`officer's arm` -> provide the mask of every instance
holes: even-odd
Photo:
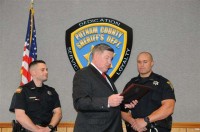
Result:
[[[53,127],[57,126],[60,121],[62,118],[62,112],[60,107],[58,107],[54,109],[53,112],[53,116],[49,125],[52,125]]]
[[[167,117],[173,113],[175,104],[175,100],[173,99],[165,99],[167,100],[163,100],[162,103],[161,107],[148,116],[150,120],[150,122],[153,122],[167,118]]]
[[[133,125],[134,121],[134,119],[131,114],[132,113],[128,112],[121,111],[121,113],[122,119],[132,125]]]
[[[20,109],[15,109],[15,113],[16,119],[23,127],[31,131],[38,131],[39,128],[32,122],[30,118],[26,115],[24,110]]]

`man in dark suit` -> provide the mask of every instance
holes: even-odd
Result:
[[[73,81],[73,99],[74,107],[78,113],[75,123],[74,132],[122,132],[122,126],[120,109],[120,105],[124,98],[118,94],[117,90],[113,82],[110,78],[106,73],[109,68],[110,68],[111,64],[114,54],[114,50],[109,46],[105,44],[98,44],[93,48],[92,53],[92,62],[86,67],[76,72]],[[130,104],[126,104],[125,107],[134,107],[136,103],[134,101]],[[106,75],[103,77],[102,74]]]

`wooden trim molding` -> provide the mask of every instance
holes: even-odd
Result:
[[[174,122],[172,126],[172,128],[200,128],[200,122]],[[62,127],[73,128],[74,126],[74,122],[61,122],[58,126],[58,127]],[[7,122],[7,123],[2,122],[1,124],[0,122],[0,128],[12,128],[12,124]]]
[[[62,122],[60,123],[59,123],[58,127],[74,127],[74,122]]]
[[[172,128],[200,128],[200,122],[175,122],[174,124],[173,122]]]
[[[12,128],[12,124],[10,123],[0,123],[0,128]]]

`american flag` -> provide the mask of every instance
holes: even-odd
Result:
[[[29,71],[29,64],[33,61],[37,59],[37,51],[36,34],[35,23],[34,18],[34,14],[33,3],[31,3],[31,7],[30,9],[28,23],[26,36],[25,41],[23,55],[23,57],[21,71],[22,81],[21,79],[20,85],[23,85],[27,83],[32,79],[30,74]]]

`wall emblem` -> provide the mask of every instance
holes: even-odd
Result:
[[[82,68],[86,66],[91,62],[91,58],[90,54],[93,47],[98,44],[101,43],[105,43],[109,45],[114,49],[115,53],[115,55],[113,59],[111,68],[109,69],[107,73],[113,80],[114,81],[116,81],[120,75],[121,75],[127,64],[131,53],[132,45],[132,39],[133,37],[132,28],[117,20],[116,20],[109,18],[105,18],[101,17],[99,18],[93,18],[81,21],[76,24],[67,30],[66,29],[66,34],[65,38],[66,42],[66,49],[69,60],[74,70],[77,71]]]

